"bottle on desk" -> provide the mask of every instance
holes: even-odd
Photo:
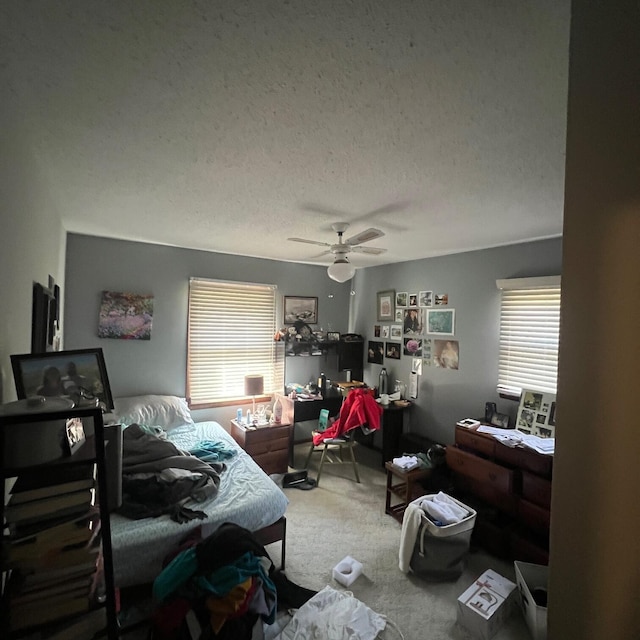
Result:
[[[380,372],[379,376],[378,395],[381,396],[389,393],[388,388],[388,377],[387,372],[385,367],[383,367]]]
[[[320,394],[324,396],[326,392],[326,376],[322,371],[318,379],[317,385],[318,391]]]

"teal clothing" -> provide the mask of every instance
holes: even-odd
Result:
[[[237,452],[229,446],[223,442],[205,441],[199,441],[193,448],[189,449],[189,453],[197,457],[206,462],[215,462],[227,460],[235,456]]]
[[[197,569],[198,564],[196,555],[195,546],[178,554],[163,570],[156,578],[153,584],[153,596],[158,602],[162,602],[188,581]]]

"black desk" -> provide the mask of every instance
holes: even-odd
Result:
[[[328,409],[331,417],[337,416],[340,410],[343,400],[342,393],[334,388],[330,388],[320,400],[306,400],[308,401],[296,400],[293,401],[293,427],[291,433],[291,442],[289,460],[290,466],[294,467],[293,445],[303,442],[309,442],[311,428],[307,427],[309,433],[301,433],[305,437],[300,438],[296,438],[296,423],[318,420],[321,409]]]
[[[304,401],[295,399],[294,404],[294,423],[318,419],[322,409],[329,409],[329,416],[335,416],[339,413],[343,398],[342,394],[338,391],[334,389],[329,389],[322,399],[318,400],[310,400]]]
[[[359,428],[355,432],[356,441],[368,447],[380,450],[382,454],[381,466],[385,466],[385,462],[390,461],[401,454],[400,440],[403,432],[404,418],[405,412],[409,410],[413,405],[401,407],[393,404],[390,404],[384,408],[381,427],[382,444],[381,448],[374,445],[374,438],[376,431],[366,436]]]

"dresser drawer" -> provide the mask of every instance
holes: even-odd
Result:
[[[518,519],[520,523],[540,535],[548,536],[550,524],[550,510],[523,499],[518,502]]]
[[[288,450],[281,450],[279,451],[273,451],[251,456],[254,460],[267,474],[286,473],[288,470]]]
[[[282,433],[273,435],[269,438],[259,438],[255,439],[252,437],[247,438],[245,447],[247,452],[253,457],[271,452],[284,451],[289,451],[289,431]],[[259,430],[253,433],[259,433]]]
[[[522,471],[522,497],[526,500],[534,503],[549,510],[551,502],[551,489],[552,485],[550,480],[537,476],[526,471]]]
[[[478,434],[474,431],[470,431],[462,427],[456,427],[455,437],[456,443],[459,447],[463,449],[475,451],[487,457],[494,457],[496,442],[494,439]]]
[[[512,493],[513,489],[514,475],[513,471],[487,460],[482,459],[471,453],[465,452],[455,446],[446,448],[446,460],[450,469],[455,472],[483,483],[502,493]]]

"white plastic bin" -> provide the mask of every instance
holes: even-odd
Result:
[[[424,579],[438,581],[455,580],[462,574],[465,568],[472,534],[477,514],[475,510],[452,497],[447,496],[470,514],[462,520],[454,524],[438,526],[424,514],[417,534],[410,563],[410,567],[413,573]],[[432,498],[435,494],[428,494],[413,501],[413,504],[419,504],[423,500]]]

